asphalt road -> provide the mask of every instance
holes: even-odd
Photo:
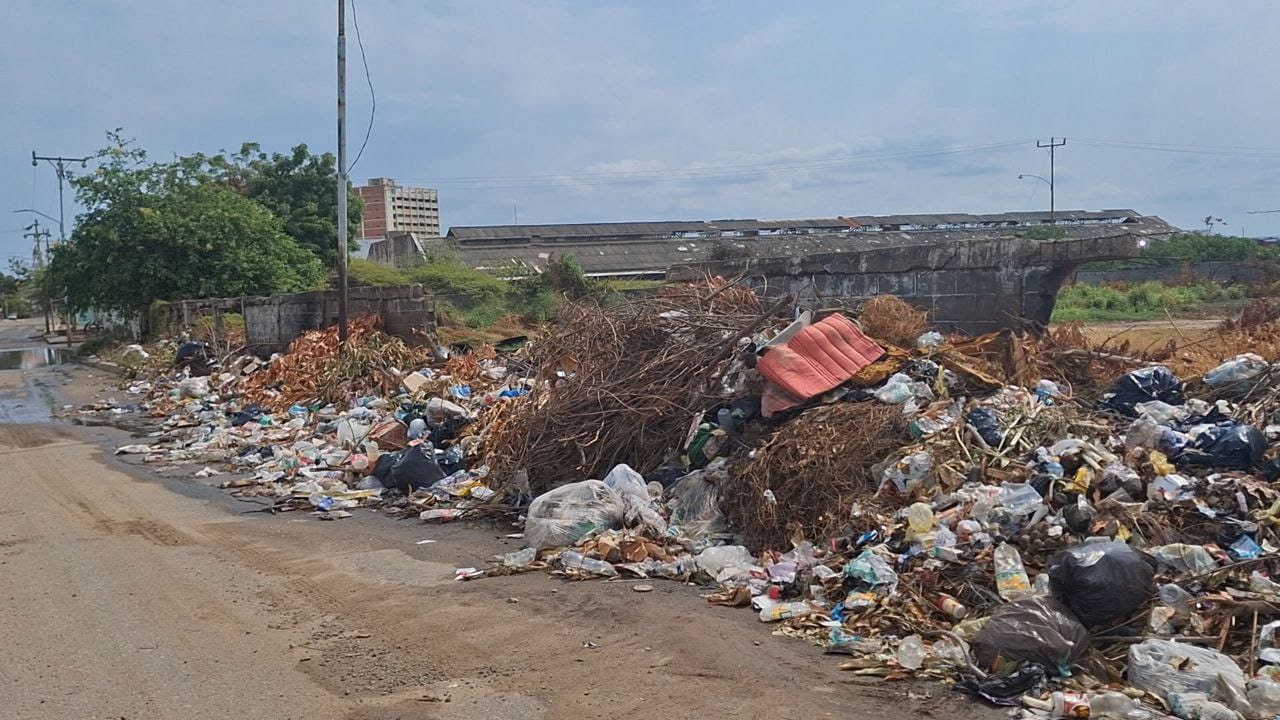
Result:
[[[117,429],[31,422],[0,423],[0,649],[0,718],[45,719],[303,718],[310,720],[609,718],[797,718],[1001,717],[931,681],[887,684],[838,671],[839,659],[802,640],[773,636],[751,611],[709,606],[696,587],[655,580],[653,592],[637,593],[633,582],[567,582],[537,573],[454,582],[455,567],[486,566],[491,557],[518,549],[519,541],[504,538],[513,527],[478,524],[429,525],[361,510],[349,519],[327,523],[305,514],[266,515],[210,486],[222,479],[194,480],[194,467],[171,467],[162,474],[125,464],[103,451],[132,440]],[[98,391],[119,393],[84,368],[0,371],[0,413],[35,396],[52,405],[85,402]]]

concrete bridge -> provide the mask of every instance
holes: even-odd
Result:
[[[671,268],[671,279],[688,278],[707,273],[730,277],[742,276],[763,297],[795,296],[800,302],[821,307],[853,307],[878,294],[892,294],[931,312],[939,327],[974,334],[1009,328],[1041,329],[1048,324],[1061,285],[1082,263],[1135,257],[1154,236],[1172,234],[1175,230],[1162,222],[1141,227],[1110,226],[1097,228],[1098,232],[1053,239],[1017,236],[956,239],[921,237],[914,242],[901,238],[890,244],[878,244],[839,252],[763,258],[754,257],[700,263]]]

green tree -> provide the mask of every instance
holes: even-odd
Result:
[[[269,210],[282,220],[285,232],[297,242],[317,256],[326,267],[336,267],[337,203],[335,188],[336,160],[330,152],[315,156],[304,143],[295,146],[289,154],[263,153],[257,143],[245,143],[239,152],[230,156],[219,155],[207,159],[208,167],[237,190]],[[358,237],[364,203],[357,193],[349,191],[348,212],[348,247],[353,250],[359,249]]]
[[[187,158],[165,164],[146,163],[146,154],[117,132],[108,135],[113,144],[101,153],[98,171],[72,181],[84,210],[69,243],[54,248],[46,282],[49,293],[65,295],[72,308],[116,309],[136,313],[157,300],[282,292],[318,287],[324,280],[324,269],[313,254],[297,245],[284,231],[282,221],[267,209],[221,182],[212,182],[204,159]]]

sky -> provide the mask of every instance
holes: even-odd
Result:
[[[1132,208],[1195,229],[1211,214],[1232,234],[1280,235],[1280,215],[1249,212],[1280,209],[1280,42],[1280,5],[1266,0],[1210,4],[1177,0],[954,0],[950,2],[774,1],[354,0],[376,106],[371,133],[351,178],[383,177],[439,189],[443,225],[745,218],[771,219],[910,213],[1048,210],[1048,184],[1019,174],[1049,175],[1049,156],[1035,141],[1066,137],[1055,158],[1058,209]],[[58,216],[58,184],[51,166],[31,167],[31,154],[89,156],[105,144],[105,130],[121,127],[155,158],[239,148],[247,140],[281,152],[301,142],[320,152],[336,149],[336,3],[310,0],[6,0],[6,41],[0,48],[0,232],[0,256],[30,257],[26,208]],[[364,140],[371,112],[370,91],[348,12],[349,142],[353,158]],[[68,197],[68,234],[76,208]]]

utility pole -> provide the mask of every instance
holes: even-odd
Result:
[[[346,161],[346,63],[345,0],[337,0],[338,21],[337,38],[337,125],[338,129],[337,168],[337,210],[339,339],[344,350],[348,340],[348,290],[347,286],[348,232],[348,183]]]
[[[33,149],[32,154],[32,166],[37,168],[40,160],[48,161],[55,169],[59,182],[59,237],[60,243],[65,243],[66,239],[65,232],[65,218],[64,191],[67,178],[67,163],[80,163],[81,167],[87,167],[87,161],[92,157],[68,158],[60,156],[38,156]]]
[[[38,218],[33,223],[25,228],[28,232],[25,232],[23,236],[33,238],[34,242],[33,258],[37,269],[43,268],[44,264],[44,253],[42,253],[40,244],[42,237],[45,241],[45,252],[48,252],[48,244],[50,233],[47,229],[41,228]]]
[[[33,259],[35,260],[37,270],[44,268],[44,255],[41,251],[40,242],[42,237],[45,242],[45,252],[48,252],[50,232],[40,227],[39,219],[35,219],[31,225],[25,229],[29,232],[24,233],[24,237],[31,237],[34,241]],[[52,326],[49,305],[42,300],[40,304],[43,312],[45,325],[45,333],[52,332]],[[42,293],[37,292],[37,297],[41,297]]]
[[[1050,151],[1051,166],[1050,171],[1049,181],[1051,197],[1050,218],[1051,224],[1054,220],[1055,209],[1055,194],[1054,190],[1055,182],[1055,148],[1066,145],[1066,138],[1057,138],[1051,137],[1047,143],[1041,141],[1037,141],[1037,148],[1048,148]]]

